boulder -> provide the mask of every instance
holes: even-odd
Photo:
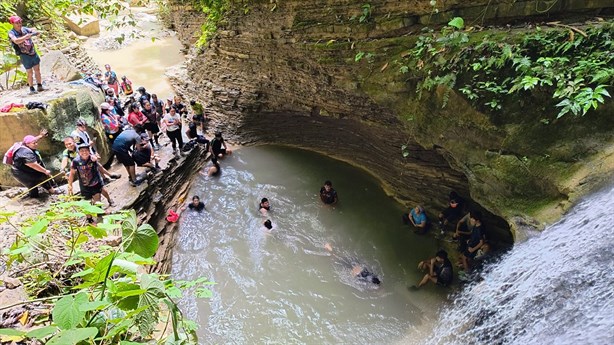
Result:
[[[78,70],[71,64],[66,56],[60,51],[55,51],[51,51],[44,55],[41,61],[41,73],[45,79],[45,77],[53,76],[62,81],[72,81],[81,79],[81,76]]]
[[[99,19],[93,16],[89,15],[69,15],[62,17],[65,22],[66,26],[72,31],[81,36],[91,36],[99,34],[100,30]]]
[[[81,86],[75,89],[70,89],[50,100],[45,100],[49,105],[45,112],[39,109],[27,110],[5,113],[0,116],[0,155],[4,155],[5,151],[15,142],[22,140],[25,135],[32,134],[36,135],[43,128],[48,129],[50,135],[40,141],[39,150],[43,159],[50,170],[55,171],[59,166],[61,154],[64,149],[63,138],[69,135],[75,128],[77,118],[83,118],[89,125],[88,132],[96,143],[96,147],[104,162],[108,158],[109,148],[104,136],[104,131],[98,119],[98,112],[97,107],[104,99],[101,93],[94,91],[87,86]],[[0,163],[0,186],[14,186],[18,185],[10,172],[10,167]]]

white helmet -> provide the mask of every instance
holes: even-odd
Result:
[[[105,102],[103,102],[102,104],[101,102],[100,108],[103,110],[107,110],[112,109],[112,107],[109,103]]]

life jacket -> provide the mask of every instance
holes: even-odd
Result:
[[[124,94],[129,95],[133,94],[133,89],[130,81],[126,79],[126,81],[121,83],[121,86],[123,90]]]

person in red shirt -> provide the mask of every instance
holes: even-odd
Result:
[[[128,122],[134,127],[135,125],[139,124],[143,125],[146,121],[147,119],[144,115],[140,110],[138,104],[131,104],[129,108]]]

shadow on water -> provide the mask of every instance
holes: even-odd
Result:
[[[402,226],[400,218],[403,208],[384,193],[375,178],[352,166],[312,152],[284,147],[262,146],[242,148],[221,162],[221,176],[209,177],[195,173],[196,180],[190,195],[200,195],[206,206],[206,211],[200,213],[188,211],[183,215],[174,256],[173,275],[179,279],[190,279],[204,276],[215,282],[212,299],[199,301],[189,295],[182,300],[182,307],[187,316],[200,324],[199,335],[202,343],[389,343],[400,339],[413,329],[431,321],[446,295],[446,290],[432,287],[416,292],[407,292],[407,286],[416,283],[422,275],[416,268],[418,260],[432,256],[437,249],[433,238],[415,235]],[[379,288],[353,279],[346,261],[359,261],[381,277],[382,284]],[[331,180],[341,202],[335,207],[324,206],[319,200],[317,193],[325,180]],[[257,206],[262,196],[271,199],[272,208],[268,216],[275,227],[271,234],[265,233]],[[332,257],[322,246],[327,242],[332,243],[338,258]]]

